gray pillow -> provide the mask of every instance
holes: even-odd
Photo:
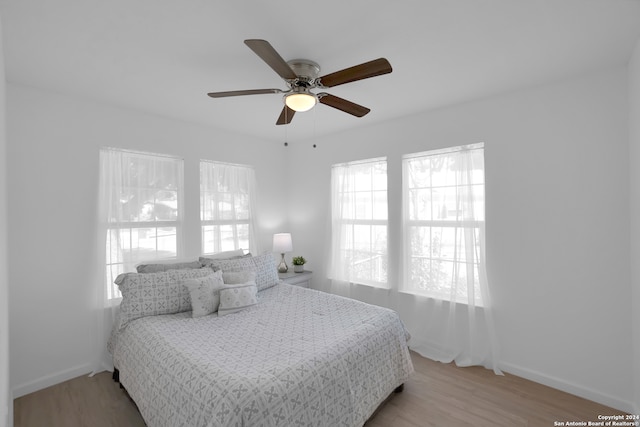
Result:
[[[137,273],[153,273],[162,272],[170,270],[193,269],[197,269],[203,267],[203,265],[197,259],[196,261],[186,262],[159,263],[153,264],[140,264],[136,267]]]
[[[242,257],[233,259],[221,260],[209,260],[208,266],[216,270],[221,270],[224,272],[230,272],[255,271],[255,281],[257,285],[257,290],[260,291],[277,284],[279,280],[276,264],[273,256],[270,252],[256,257]]]
[[[250,258],[252,257],[251,252],[247,254],[230,256],[228,257],[217,257],[203,256],[199,257],[199,261],[201,265],[207,267],[211,267],[215,262],[223,260],[231,260],[243,258]]]
[[[202,261],[202,259],[228,259],[244,255],[244,250],[242,249],[237,249],[235,250],[218,252],[210,255],[206,255],[202,257],[200,257],[200,261]]]
[[[184,284],[188,279],[201,278],[213,273],[210,268],[195,269],[171,270],[164,272],[141,274],[143,273],[125,273],[118,276],[115,281],[119,288],[122,295],[122,300],[120,304],[120,318],[118,329],[122,329],[130,321],[147,316],[175,313],[192,310],[189,291]]]

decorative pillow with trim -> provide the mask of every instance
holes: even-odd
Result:
[[[255,284],[251,283],[247,283],[243,284],[223,287],[220,291],[220,304],[218,310],[218,316],[223,316],[229,314],[238,312],[257,304],[257,288]]]
[[[222,272],[222,277],[225,284],[244,284],[250,282],[255,283],[256,278],[256,274],[254,270],[246,270],[244,271],[230,271]]]
[[[251,257],[245,257],[223,260],[211,260],[208,266],[215,270],[219,269],[225,272],[240,272],[250,270],[255,271],[256,276],[255,280],[258,291],[264,290],[277,284],[279,280],[276,264],[272,253],[266,253],[262,255]]]
[[[195,318],[205,316],[216,312],[220,303],[220,291],[224,286],[222,271],[218,271],[205,277],[196,279],[186,280],[185,285],[189,290],[192,310],[192,317]]]
[[[120,321],[117,329],[121,329],[129,322],[135,319],[147,316],[176,313],[191,310],[191,304],[189,292],[184,284],[188,279],[201,278],[211,274],[211,269],[206,268],[198,269],[170,270],[165,272],[151,273],[124,273],[119,275],[114,282],[118,285],[122,296],[120,307]]]

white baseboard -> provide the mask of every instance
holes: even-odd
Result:
[[[629,401],[626,401],[616,397],[572,383],[562,380],[528,369],[507,363],[500,363],[500,369],[507,373],[539,383],[598,403],[632,414],[639,414],[637,405]]]
[[[7,427],[13,427],[14,425],[14,418],[13,403],[14,399],[13,394],[10,390],[9,392],[10,396],[8,412],[7,419]]]
[[[10,401],[2,403],[2,408],[0,411],[0,426],[7,427],[13,427],[12,412],[12,407],[13,400],[11,399]]]
[[[13,387],[12,392],[14,399],[57,384],[76,377],[89,374],[92,370],[92,366],[89,364],[85,364],[39,378],[35,380]]]

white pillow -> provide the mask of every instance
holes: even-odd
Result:
[[[228,314],[235,313],[255,305],[257,304],[257,287],[255,283],[246,283],[241,285],[225,286],[220,291],[220,304],[218,310],[218,316],[223,316]]]
[[[255,283],[256,279],[256,274],[254,270],[245,270],[241,271],[222,271],[222,275],[224,284],[244,284],[250,282]]]
[[[224,286],[221,270],[208,276],[197,279],[192,279],[185,282],[185,286],[189,289],[192,309],[192,317],[195,318],[208,315],[217,311],[220,303],[220,291]]]

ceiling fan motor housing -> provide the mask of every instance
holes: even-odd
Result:
[[[316,81],[320,71],[320,66],[313,61],[302,59],[295,59],[287,62],[291,69],[296,74],[297,78],[290,82],[292,87],[302,87],[311,88],[316,86]]]

